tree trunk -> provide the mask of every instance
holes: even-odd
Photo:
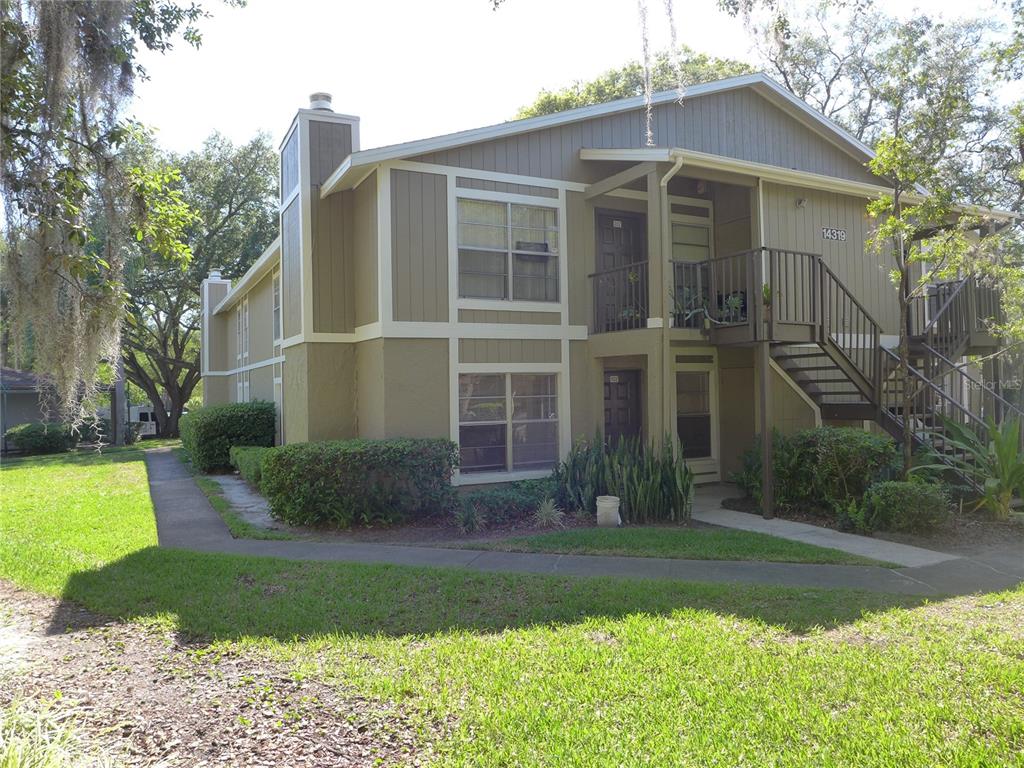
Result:
[[[900,376],[902,380],[902,398],[903,440],[902,450],[903,458],[903,479],[908,481],[913,462],[913,435],[912,414],[913,396],[910,375],[909,303],[909,271],[906,265],[906,257],[904,253],[901,258],[904,266],[901,272],[899,297],[900,313],[899,362]]]

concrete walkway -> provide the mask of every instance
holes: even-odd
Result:
[[[817,546],[830,548],[888,563],[909,567],[927,566],[956,559],[960,556],[902,544],[838,531],[810,524],[780,519],[767,520],[759,515],[730,510],[719,507],[711,508],[694,508],[692,518],[697,521],[718,526],[760,533]]]
[[[227,528],[179,460],[167,449],[152,449],[145,454],[160,546],[209,552],[274,557],[295,560],[373,563],[413,566],[461,567],[477,571],[531,573],[590,577],[599,576],[669,579],[698,582],[745,583],[783,586],[845,588],[929,596],[1006,589],[1024,580],[1024,561],[1017,568],[1012,553],[1001,555],[994,564],[963,558],[922,566],[893,569],[884,567],[670,559],[656,558],[514,553],[343,542],[271,541],[232,538]]]

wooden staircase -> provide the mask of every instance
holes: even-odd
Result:
[[[926,295],[912,302],[907,322],[912,362],[905,381],[895,351],[882,347],[882,328],[825,262],[821,255],[764,247],[709,260],[699,265],[675,263],[673,294],[676,300],[676,327],[705,327],[712,343],[726,345],[768,342],[774,363],[818,405],[824,419],[858,421],[872,419],[900,441],[904,435],[903,391],[909,386],[911,431],[916,445],[929,446],[952,463],[954,449],[943,434],[943,419],[972,428],[984,440],[987,436],[986,418],[1024,418],[1024,413],[972,377],[958,362],[966,356],[995,351],[999,342],[990,332],[992,321],[1002,319],[998,292],[969,278],[931,285]],[[968,393],[984,392],[980,398]]]

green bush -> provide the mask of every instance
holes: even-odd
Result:
[[[77,442],[66,426],[59,424],[35,422],[15,426],[7,430],[4,435],[5,440],[16,449],[26,454],[50,454],[64,452],[73,447]]]
[[[557,485],[555,499],[564,509],[593,511],[596,507],[596,496],[613,494],[621,499],[620,514],[624,523],[629,524],[689,520],[694,475],[681,457],[681,452],[673,449],[671,438],[666,437],[661,449],[653,449],[638,439],[622,439],[614,449],[606,449],[599,435],[592,441],[578,441],[564,461],[557,467],[553,475]]]
[[[193,465],[201,472],[208,472],[230,468],[230,448],[234,446],[273,446],[275,434],[275,408],[273,403],[262,401],[244,402],[200,408],[183,416],[179,424],[182,443]]]
[[[902,532],[926,532],[933,529],[948,519],[949,511],[949,501],[947,493],[942,485],[902,481],[881,481],[870,486],[852,522],[859,531],[870,532],[876,530]]]
[[[238,470],[240,476],[258,490],[261,486],[261,465],[267,454],[275,449],[270,447],[248,446],[232,446],[229,451],[229,458],[231,466]]]
[[[777,432],[773,434],[774,493],[776,508],[783,510],[800,509],[826,511],[847,506],[851,500],[859,502],[870,485],[890,473],[897,459],[895,443],[889,438],[856,429],[825,426],[798,432],[786,437]],[[761,455],[759,438],[753,447],[745,452],[741,460],[741,469],[730,477],[747,496],[761,503]]]
[[[509,482],[482,489],[461,493],[459,506],[456,510],[456,519],[462,529],[468,533],[487,527],[525,519],[546,499],[552,496],[555,490],[555,485],[551,478]]]
[[[266,454],[261,465],[261,488],[269,503],[273,517],[292,525],[327,525],[347,528],[353,524],[390,523],[447,512],[455,501],[450,479],[458,457],[458,447],[451,440],[398,438],[385,440],[361,439],[298,444],[281,447]]]

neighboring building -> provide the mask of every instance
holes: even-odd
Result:
[[[359,118],[333,113],[328,95],[314,94],[312,108],[299,110],[281,146],[281,236],[234,285],[215,272],[202,284],[204,398],[210,403],[264,399],[277,403],[283,443],[350,437],[447,436],[461,445],[460,484],[544,475],[577,437],[679,434],[687,457],[703,480],[726,478],[766,423],[787,432],[825,422],[862,425],[871,418],[895,432],[891,356],[882,349],[896,343],[899,312],[886,258],[866,253],[866,202],[887,189],[866,167],[871,150],[762,74],[689,87],[681,104],[674,92],[653,96],[653,146],[647,145],[643,99],[630,99],[398,145],[360,151]],[[932,299],[915,307],[916,336],[954,357],[994,345],[979,320],[999,311],[991,293],[967,281],[936,288]],[[935,336],[935,322],[950,297],[970,303],[971,327]]]
[[[42,394],[36,375],[29,372],[3,367],[0,371],[0,439],[12,427],[31,422],[39,422],[44,420]],[[3,450],[7,449],[6,440],[3,440]]]

